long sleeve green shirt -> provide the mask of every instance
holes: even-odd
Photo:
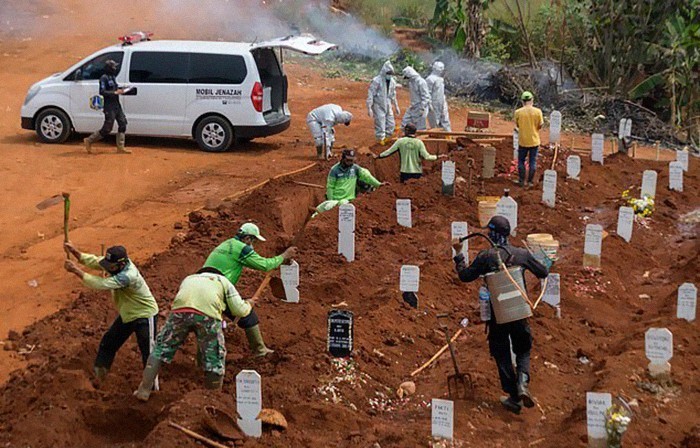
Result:
[[[381,186],[381,182],[376,179],[367,169],[363,168],[356,164],[346,168],[340,163],[336,163],[331,169],[327,178],[327,186],[326,199],[338,201],[345,200],[350,201],[356,199],[356,189],[358,179],[367,184],[373,187]]]
[[[204,267],[213,267],[223,274],[233,285],[236,285],[244,267],[266,272],[273,270],[280,266],[284,260],[281,255],[269,258],[263,257],[256,253],[252,247],[234,237],[223,242],[212,251],[205,262]]]
[[[82,279],[84,284],[93,289],[111,291],[113,299],[124,324],[139,318],[150,318],[159,312],[158,306],[146,282],[134,264],[129,260],[123,270],[116,274],[104,278],[100,276],[84,273]],[[99,263],[104,257],[83,253],[78,261],[83,265],[92,269],[102,269]]]
[[[380,154],[378,158],[384,158],[389,156],[395,152],[399,151],[401,162],[400,173],[422,174],[422,165],[421,158],[427,160],[432,161],[437,159],[437,155],[431,155],[427,150],[423,142],[419,139],[412,137],[404,137],[399,139],[388,149]]]
[[[187,308],[194,309],[216,320],[222,320],[222,314],[227,306],[234,316],[244,317],[248,315],[252,309],[251,305],[242,298],[232,283],[224,276],[212,273],[202,273],[188,276],[182,282],[172,305],[172,310]]]

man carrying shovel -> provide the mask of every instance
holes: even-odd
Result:
[[[198,351],[205,373],[205,388],[210,389],[220,389],[224,382],[226,349],[222,324],[222,314],[227,311],[231,315],[245,318],[254,313],[252,306],[255,302],[255,298],[244,301],[231,282],[215,268],[204,267],[196,273],[185,278],[181,284],[173,303],[171,312],[166,321],[165,325],[158,335],[155,347],[147,362],[139,388],[133,393],[140,401],[148,401],[156,378],[163,362],[170,363],[178,349],[185,341],[190,332],[194,332],[197,339]]]
[[[535,405],[529,391],[530,373],[530,353],[532,345],[531,330],[527,319],[521,319],[499,325],[493,317],[487,322],[490,353],[496,362],[502,388],[508,395],[501,397],[500,402],[509,411],[519,415],[522,406],[530,408]],[[466,266],[465,255],[461,253],[462,244],[457,238],[452,244],[457,254],[454,259],[460,280],[464,282],[472,282],[482,276],[500,270],[499,259],[504,260],[507,267],[520,266],[530,271],[538,278],[542,279],[548,277],[548,268],[537,261],[529,251],[511,246],[508,241],[510,226],[508,219],[502,216],[495,216],[488,222],[489,238],[500,248],[491,248],[480,252],[470,266]],[[511,345],[516,357],[517,375],[513,368],[510,349]],[[490,316],[495,316],[492,308]]]
[[[65,261],[65,269],[79,277],[87,287],[99,290],[110,290],[119,314],[109,329],[102,338],[94,364],[94,372],[99,384],[103,381],[110,369],[117,352],[130,336],[135,332],[144,367],[149,356],[152,342],[155,336],[158,306],[146,282],[137,268],[128,257],[126,249],[122,246],[115,246],[108,248],[104,257],[81,252],[69,241],[64,243],[64,250],[78,260],[80,264],[92,269],[101,269],[110,274],[106,277],[86,273],[71,259]]]
[[[276,269],[286,260],[293,258],[297,251],[297,247],[289,247],[280,255],[270,258],[261,257],[253,248],[254,241],[267,241],[261,235],[258,226],[250,222],[242,225],[234,238],[228,239],[215,248],[209,255],[204,264],[204,268],[213,268],[219,271],[235,286],[239,279],[244,267],[266,272]],[[261,333],[257,316],[254,312],[238,320],[238,326],[244,329],[253,355],[257,357],[262,357],[274,352],[265,346]]]

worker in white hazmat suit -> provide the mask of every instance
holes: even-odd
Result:
[[[311,111],[307,116],[307,124],[313,136],[315,143],[317,155],[318,159],[328,159],[332,154],[332,147],[335,140],[335,135],[334,126],[341,123],[348,126],[352,119],[352,113],[345,111],[338,105],[334,104],[326,104]]]
[[[431,98],[426,81],[416,71],[413,67],[409,66],[402,70],[403,77],[409,80],[410,105],[403,116],[402,123],[403,128],[411,122],[415,125],[417,130],[426,130],[426,120]]]
[[[374,118],[375,128],[375,137],[383,146],[393,134],[395,129],[395,122],[393,108],[395,107],[397,115],[401,114],[396,94],[396,82],[394,78],[394,69],[390,61],[386,61],[383,65],[378,75],[374,77],[370,84],[366,103],[369,117]]]
[[[428,114],[428,121],[430,128],[442,128],[446,131],[451,132],[451,126],[449,117],[448,106],[445,95],[445,85],[443,75],[445,68],[443,62],[436,61],[432,67],[432,73],[425,79],[430,93],[431,99]]]

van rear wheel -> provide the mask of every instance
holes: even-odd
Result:
[[[217,116],[210,116],[201,120],[196,129],[195,134],[195,138],[199,146],[203,151],[210,152],[223,152],[229,149],[234,139],[234,133],[233,128],[227,120]]]
[[[44,110],[37,116],[35,130],[40,140],[45,143],[63,143],[67,140],[71,133],[71,123],[69,118],[62,110],[55,108],[49,108]]]

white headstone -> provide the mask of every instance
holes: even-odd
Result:
[[[512,197],[508,196],[502,196],[497,203],[496,208],[496,214],[507,218],[510,224],[511,228],[511,235],[515,237],[518,223],[518,204]]]
[[[677,151],[676,154],[676,159],[677,161],[682,163],[684,172],[687,172],[689,168],[689,153],[686,149],[682,151]]]
[[[399,225],[406,227],[412,227],[411,199],[397,199],[396,201],[397,221]]]
[[[553,170],[545,170],[543,179],[543,183],[542,202],[550,207],[554,207],[556,200],[557,175],[557,171]]]
[[[678,288],[677,308],[677,318],[681,319],[685,319],[690,322],[695,320],[696,316],[697,298],[697,289],[693,283],[685,283]]]
[[[513,149],[517,151],[519,147],[519,134],[517,130],[514,130],[513,135]]]
[[[673,355],[673,334],[666,328],[649,328],[645,334],[645,354],[652,364],[663,364],[669,361]]]
[[[555,110],[550,113],[550,119],[549,140],[550,144],[559,143],[560,141],[562,118],[561,112]]]
[[[262,422],[257,418],[262,408],[261,385],[261,377],[255,370],[242,370],[236,377],[236,393],[237,411],[239,416],[238,425],[246,435],[254,437],[261,437],[262,433]]]
[[[444,161],[442,164],[442,170],[441,174],[442,182],[442,190],[443,194],[448,195],[455,195],[455,189],[456,166],[454,161]]]
[[[620,139],[631,136],[632,123],[631,119],[624,118],[619,121],[618,137]]]
[[[655,198],[656,194],[657,172],[653,170],[645,170],[643,173],[641,192],[642,198],[646,196],[653,198]]]
[[[280,272],[285,292],[286,301],[292,303],[299,303],[299,293],[298,289],[299,283],[299,266],[296,261],[292,260],[291,264],[287,265],[280,265]]]
[[[451,227],[451,239],[461,238],[468,235],[468,222],[452,222]],[[467,263],[469,263],[468,252],[468,240],[462,241],[462,248],[460,252],[464,255]],[[456,251],[452,247],[452,255],[453,257],[457,255]]]
[[[338,253],[344,256],[349,263],[355,260],[355,238],[356,210],[353,204],[347,203],[339,206],[339,223],[338,246]]]
[[[584,254],[596,256],[600,256],[602,251],[603,229],[601,225],[595,224],[588,224],[585,231],[585,235]]]
[[[612,404],[612,399],[611,394],[605,393],[587,392],[586,397],[587,431],[590,445],[591,439],[597,440],[601,439],[606,440],[605,417],[605,412]]]
[[[632,119],[630,119],[628,118],[625,124],[625,129],[624,131],[625,137],[631,137],[632,133]]]
[[[678,161],[674,161],[669,163],[669,189],[681,192],[683,191],[683,180],[684,172],[682,163]]]
[[[432,437],[452,440],[454,431],[454,405],[453,401],[433,398],[431,403],[432,413]]]
[[[619,236],[623,238],[626,242],[630,242],[632,236],[634,217],[634,209],[631,207],[623,206],[619,208],[618,215],[617,229],[616,231]]]
[[[596,133],[591,135],[591,147],[592,151],[591,154],[591,158],[592,162],[597,162],[602,165],[604,162],[604,158],[603,154],[604,148],[604,135],[602,134]]]
[[[567,177],[573,179],[578,180],[581,172],[581,160],[580,156],[576,155],[572,155],[567,158]]]
[[[546,280],[547,282],[543,298],[542,300],[546,303],[554,307],[559,307],[561,301],[560,288],[560,274],[556,273],[550,273]],[[544,283],[544,279],[542,282]]]
[[[400,291],[405,292],[418,292],[419,288],[420,273],[420,269],[418,266],[410,265],[402,265],[400,273]]]

